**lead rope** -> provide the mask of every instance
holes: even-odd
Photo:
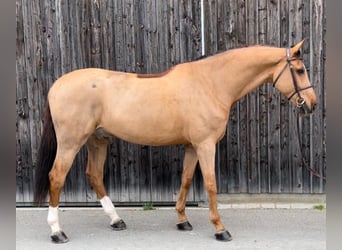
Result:
[[[305,166],[307,170],[313,174],[315,176],[324,180],[326,179],[326,177],[321,175],[321,174],[311,167],[306,161],[304,157],[304,155],[302,147],[302,141],[300,135],[300,128],[299,130],[300,124],[300,115],[298,111],[297,114],[297,133],[299,145],[300,151],[301,156],[303,165]]]

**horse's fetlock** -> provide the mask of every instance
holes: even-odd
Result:
[[[58,207],[55,207],[49,206],[48,215],[48,219],[47,217],[48,222],[52,222],[53,224],[53,222],[58,221]]]
[[[211,222],[215,225],[219,224],[217,223],[221,223],[221,221],[220,216],[218,212],[211,211],[210,214],[210,216],[209,217]]]
[[[58,207],[55,207],[49,206],[47,221],[48,224],[51,228],[52,233],[57,232],[61,231],[59,224]]]
[[[220,222],[220,216],[218,215],[210,215],[210,221],[214,224],[216,225],[219,220]]]
[[[185,206],[181,204],[176,204],[176,211],[180,214],[184,213],[185,209]]]

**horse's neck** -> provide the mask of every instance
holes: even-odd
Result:
[[[212,62],[208,62],[209,67],[206,73],[211,75],[213,80],[212,83],[217,90],[216,92],[221,103],[227,103],[229,106],[262,84],[272,81],[272,77],[274,68],[281,58],[285,56],[285,50],[277,48],[263,47],[259,47],[252,47],[234,50],[212,58]]]

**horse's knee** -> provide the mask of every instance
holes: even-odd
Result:
[[[192,177],[189,177],[187,176],[182,178],[182,182],[181,184],[183,188],[188,189],[189,189],[192,182]]]
[[[208,183],[204,186],[206,186],[207,194],[208,192],[209,197],[213,195],[215,195],[216,197],[217,191],[216,183]]]

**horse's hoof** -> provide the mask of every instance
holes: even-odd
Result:
[[[232,235],[227,231],[221,231],[223,232],[219,232],[215,234],[216,240],[223,241],[231,241],[232,239]]]
[[[127,228],[125,223],[121,218],[119,221],[113,224],[111,224],[112,229],[116,231],[126,230],[125,229]]]
[[[184,222],[180,223],[177,224],[177,226],[178,230],[187,231],[191,231],[193,229],[191,224],[187,221]]]
[[[69,241],[68,236],[67,238],[66,234],[62,231],[54,233],[51,236],[51,238],[52,242],[57,243],[65,243]]]

